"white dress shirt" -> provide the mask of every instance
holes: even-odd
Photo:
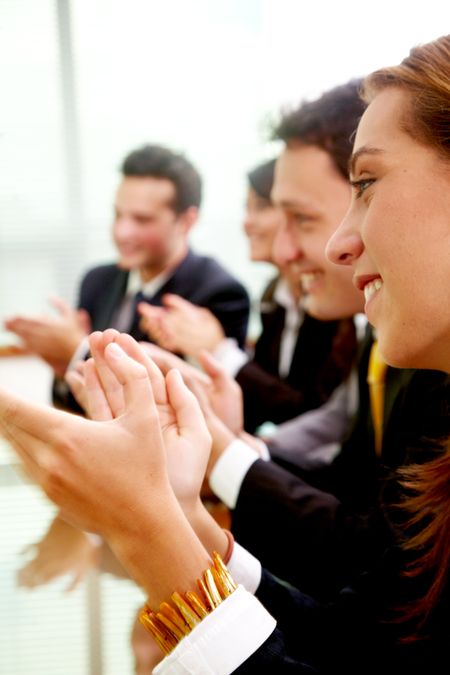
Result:
[[[305,413],[277,428],[277,431],[270,441],[267,454],[262,459],[267,460],[271,456],[283,458],[298,466],[306,469],[317,468],[331,462],[338,453],[355,409],[355,398],[357,399],[356,375],[352,375],[349,380],[338,387],[328,401],[318,409]],[[209,483],[212,490],[231,510],[235,508],[243,481],[253,463],[262,457],[259,453],[242,440],[236,438],[222,453],[210,474]]]
[[[276,286],[273,297],[274,301],[285,310],[285,320],[280,342],[278,370],[280,377],[288,376],[298,336],[299,330],[304,318],[304,312],[294,298],[285,279],[281,277]],[[229,375],[234,378],[245,364],[250,360],[250,356],[239,348],[235,339],[231,338],[224,338],[214,351],[213,355],[221,364]]]

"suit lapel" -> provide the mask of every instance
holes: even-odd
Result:
[[[98,312],[93,326],[93,330],[105,330],[110,327],[114,313],[120,305],[125,292],[128,278],[128,272],[118,269],[117,270],[117,276],[111,284],[105,291],[105,293],[99,304]]]
[[[174,293],[190,299],[186,293],[187,289],[189,289],[192,281],[192,272],[196,265],[196,259],[197,257],[190,249],[186,256],[176,268],[171,276],[152,298],[145,299],[153,305],[162,306],[162,296],[167,293]]]

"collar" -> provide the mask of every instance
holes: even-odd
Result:
[[[149,281],[144,283],[142,281],[139,271],[135,269],[129,271],[125,296],[133,296],[140,291],[147,297],[151,297],[155,295],[172,275],[174,270],[168,271],[164,271]]]
[[[289,285],[286,279],[282,277],[280,277],[277,283],[274,291],[273,298],[275,302],[286,310],[289,311],[295,310],[297,312],[301,310],[301,304],[295,300],[294,296],[290,290]]]

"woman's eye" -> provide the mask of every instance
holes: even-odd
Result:
[[[351,186],[355,191],[356,195],[356,199],[360,198],[367,189],[373,184],[375,179],[363,179],[355,181],[351,181]]]

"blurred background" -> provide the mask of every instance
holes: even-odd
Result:
[[[58,295],[75,304],[77,283],[88,266],[115,259],[110,237],[113,198],[121,158],[134,147],[153,141],[185,153],[203,174],[205,195],[200,220],[192,236],[195,250],[215,256],[245,283],[255,300],[273,273],[268,265],[248,263],[246,241],[241,230],[247,170],[278,153],[278,145],[269,141],[270,126],[281,108],[318,95],[327,88],[402,59],[413,45],[436,38],[449,27],[449,2],[434,0],[418,4],[382,0],[370,5],[355,1],[306,3],[289,0],[0,0],[0,347],[16,342],[3,328],[3,318],[15,313],[49,311],[48,296]],[[20,551],[44,533],[55,510],[41,494],[22,477],[15,458],[4,444],[0,448],[0,673],[6,675],[126,675],[133,672],[128,636],[132,618],[143,595],[130,583],[93,575],[70,594],[65,593],[67,578],[31,592],[17,589],[14,575],[23,560]],[[30,357],[0,359],[0,383],[36,400],[48,401],[51,374],[45,365]],[[259,325],[254,317],[250,330],[256,335]]]

